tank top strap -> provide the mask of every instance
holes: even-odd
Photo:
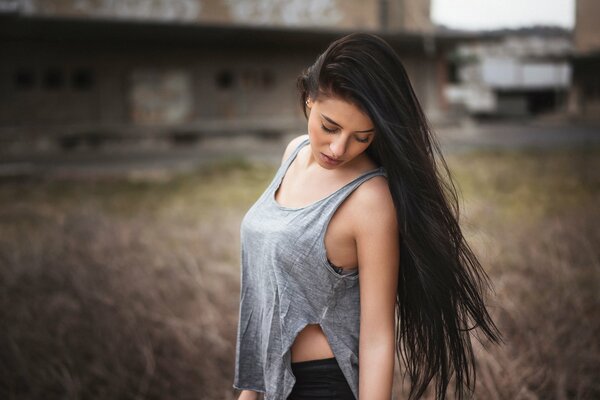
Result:
[[[281,180],[282,180],[290,166],[300,151],[305,145],[309,143],[309,138],[306,138],[298,144],[294,149],[287,159],[283,161],[283,162],[278,169],[274,177],[270,186],[271,190],[278,186]]]
[[[373,169],[362,174],[357,177],[332,194],[327,200],[324,211],[324,217],[328,220],[345,199],[364,182],[376,176],[383,176],[387,178],[387,174],[384,167],[380,166],[380,167]]]
[[[336,211],[347,197],[364,182],[376,176],[383,176],[387,178],[387,174],[383,166],[378,168],[365,172],[344,186],[327,199],[327,201],[322,207],[317,230],[316,252],[323,262],[331,264],[327,257],[327,252],[325,248],[325,236],[328,226]],[[356,275],[348,275],[351,276],[358,276]]]

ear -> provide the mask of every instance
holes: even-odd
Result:
[[[311,108],[313,103],[312,104],[312,99],[309,97],[308,96],[305,103],[306,105],[309,109]]]

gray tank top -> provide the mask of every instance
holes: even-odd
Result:
[[[320,324],[328,340],[334,355],[356,398],[358,398],[358,355],[360,308],[358,270],[342,271],[328,262],[324,242],[326,228],[336,209],[360,184],[375,176],[387,176],[383,167],[366,172],[324,198],[304,207],[294,208],[282,206],[275,201],[275,193],[289,167],[302,147],[310,143],[306,138],[281,165],[271,183],[243,218],[240,231],[241,249],[241,285],[239,319],[237,334],[234,387],[241,390],[246,389],[265,393],[265,400],[286,400],[296,381],[291,369],[291,347],[297,334],[308,324]]]

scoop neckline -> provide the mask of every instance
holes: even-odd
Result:
[[[296,150],[285,165],[285,167],[278,179],[276,184],[269,197],[271,202],[280,209],[290,211],[297,211],[309,208],[319,204],[335,195],[364,176],[382,169],[383,167],[381,166],[365,172],[342,186],[328,195],[320,199],[301,207],[291,207],[282,205],[276,201],[275,196],[278,189],[279,189],[284,178],[291,165],[296,158],[301,149],[306,146],[306,144],[310,142],[307,138]]]

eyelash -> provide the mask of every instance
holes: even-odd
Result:
[[[322,124],[321,123],[321,127],[325,132],[329,133],[333,133],[337,131],[337,129],[330,129],[326,127]],[[368,138],[364,139],[361,139],[357,138],[356,140],[361,143],[367,143],[369,139]]]
[[[325,132],[329,133],[333,133],[338,130],[336,129],[330,129],[326,127],[322,124],[321,125],[322,128]]]

